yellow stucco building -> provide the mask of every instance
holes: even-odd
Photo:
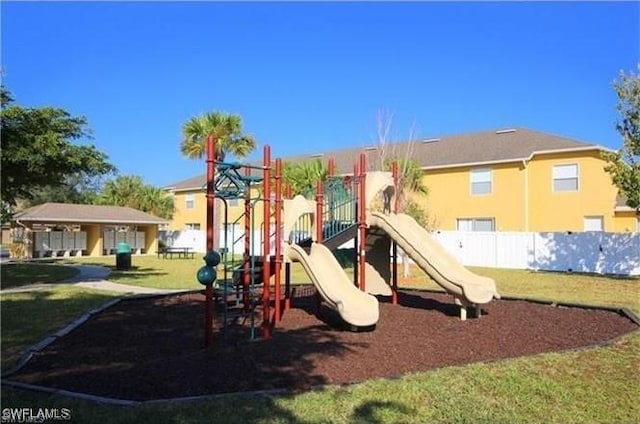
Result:
[[[422,202],[428,212],[434,229],[470,231],[529,231],[536,232],[581,231],[638,232],[640,225],[636,211],[625,206],[604,167],[606,163],[601,157],[604,147],[524,128],[512,128],[430,138],[386,146],[387,151],[394,150],[397,157],[410,157],[419,163],[424,172],[424,181],[430,192]],[[175,213],[168,230],[205,229],[206,203],[204,192],[205,176],[200,175],[166,187],[174,196]],[[353,173],[353,165],[360,152],[366,152],[370,169],[374,169],[380,158],[381,146],[361,146],[329,152],[310,152],[306,155],[282,159],[286,161],[304,161],[321,156],[325,159],[334,158],[337,171],[346,175]],[[229,202],[229,222],[235,220],[243,210],[242,200]],[[256,223],[261,222],[262,213],[260,204],[256,210]]]

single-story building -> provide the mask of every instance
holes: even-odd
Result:
[[[52,203],[45,203],[22,211],[14,215],[11,225],[12,241],[14,245],[22,245],[21,253],[14,256],[39,257],[78,256],[100,256],[115,253],[117,243],[126,242],[131,248],[132,252],[140,254],[155,253],[158,248],[158,226],[168,224],[166,220],[129,207]]]

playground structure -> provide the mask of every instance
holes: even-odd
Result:
[[[260,337],[266,340],[291,304],[290,263],[299,262],[313,283],[320,298],[353,328],[374,328],[379,318],[379,307],[376,295],[391,296],[391,302],[397,305],[397,250],[398,246],[424,271],[454,297],[454,302],[460,306],[460,318],[465,320],[470,306],[478,317],[481,305],[499,297],[493,280],[473,273],[462,266],[431,237],[428,232],[409,216],[398,212],[397,186],[398,182],[398,167],[394,163],[391,172],[367,172],[365,153],[360,155],[354,167],[353,177],[335,176],[334,161],[329,161],[329,179],[317,185],[315,201],[299,196],[283,199],[281,159],[276,159],[272,165],[270,147],[265,145],[262,167],[222,162],[215,157],[216,147],[212,136],[207,141],[207,265],[214,273],[198,272],[198,279],[205,287],[205,346],[209,346],[212,339],[213,301],[222,305],[222,337],[226,337],[230,322],[241,320],[250,323],[250,339],[257,338],[256,306],[261,306]],[[238,262],[233,251],[224,251],[224,278],[218,282],[213,257],[208,253],[214,250],[214,198],[220,198],[225,206],[225,224],[229,224],[227,212],[227,199],[240,199],[244,200],[244,212],[234,223],[244,219],[244,250]],[[353,239],[354,282],[350,280],[331,250]],[[251,242],[257,205],[262,205],[261,246],[259,253]],[[378,193],[383,193],[383,211],[373,211],[373,200]],[[281,286],[283,263],[285,270],[284,293]],[[229,296],[234,299],[233,310],[229,309]]]

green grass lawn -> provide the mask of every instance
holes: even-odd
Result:
[[[74,421],[86,423],[336,423],[570,423],[638,423],[640,419],[640,334],[635,332],[610,345],[571,352],[545,354],[490,363],[448,368],[405,376],[396,380],[374,380],[348,387],[329,387],[316,391],[295,395],[249,398],[236,397],[176,404],[160,404],[131,407],[103,405],[46,394],[35,393],[2,387],[2,407],[70,408]],[[7,294],[1,296],[3,365],[16,359],[21,350],[63,325],[80,313],[112,298],[112,294],[88,291],[62,285],[45,293]],[[640,314],[640,280],[569,274],[473,268],[475,272],[495,278],[501,295],[550,299],[559,301],[627,307]],[[194,273],[204,262],[200,259],[158,259],[154,257],[133,256],[134,271],[114,272],[111,280],[121,283],[164,288],[198,288]],[[422,273],[414,269],[412,277],[400,282],[407,287],[436,288]],[[294,267],[292,280],[298,282],[309,281],[301,270]],[[113,265],[116,259],[97,260],[86,258],[79,262]]]
[[[2,328],[0,349],[2,369],[12,366],[20,356],[23,350],[42,339],[46,335],[52,333],[83,313],[113,299],[115,295],[107,292],[83,289],[64,284],[44,290],[20,293],[9,293],[0,295],[0,315]]]
[[[133,255],[132,260],[132,269],[125,271],[117,271],[115,265],[115,257],[84,258],[68,259],[63,262],[69,264],[85,264],[106,266],[113,270],[108,280],[122,284],[165,289],[197,289],[202,287],[196,279],[197,270],[205,264],[201,256],[197,255],[192,259],[175,258],[171,259],[158,258],[152,255],[147,256],[143,255],[139,256]],[[291,281],[295,283],[309,283],[310,281],[300,264],[294,263],[291,267]],[[220,266],[219,279],[225,278]],[[284,282],[284,265],[283,267],[283,280]]]
[[[498,292],[503,296],[530,298],[560,302],[619,307],[627,307],[640,316],[640,277],[616,277],[569,273],[470,267],[469,269],[478,274],[493,278],[496,282]],[[405,287],[422,288],[437,290],[442,290],[437,284],[416,267],[411,266],[411,278],[400,279],[400,285]]]
[[[75,276],[78,271],[71,267],[54,264],[14,263],[0,265],[0,288],[3,289],[37,283],[47,283],[58,282]]]

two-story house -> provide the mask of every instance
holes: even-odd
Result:
[[[633,232],[639,231],[640,225],[636,211],[624,205],[604,168],[606,162],[601,158],[602,146],[582,142],[559,136],[522,128],[512,128],[438,137],[386,145],[399,157],[410,157],[419,163],[424,172],[424,181],[430,193],[422,201],[437,229],[468,231],[588,231]],[[204,229],[206,213],[204,189],[205,175],[200,175],[165,187],[175,196],[175,216],[169,225],[169,230]],[[380,160],[381,146],[359,147],[350,148],[282,158],[283,160],[296,162],[321,158],[335,160],[337,172],[347,175],[352,173],[357,156],[364,151],[368,157],[369,169],[373,169]],[[236,220],[243,208],[242,201],[229,201],[229,221]],[[261,211],[256,216],[256,225],[260,223]]]

